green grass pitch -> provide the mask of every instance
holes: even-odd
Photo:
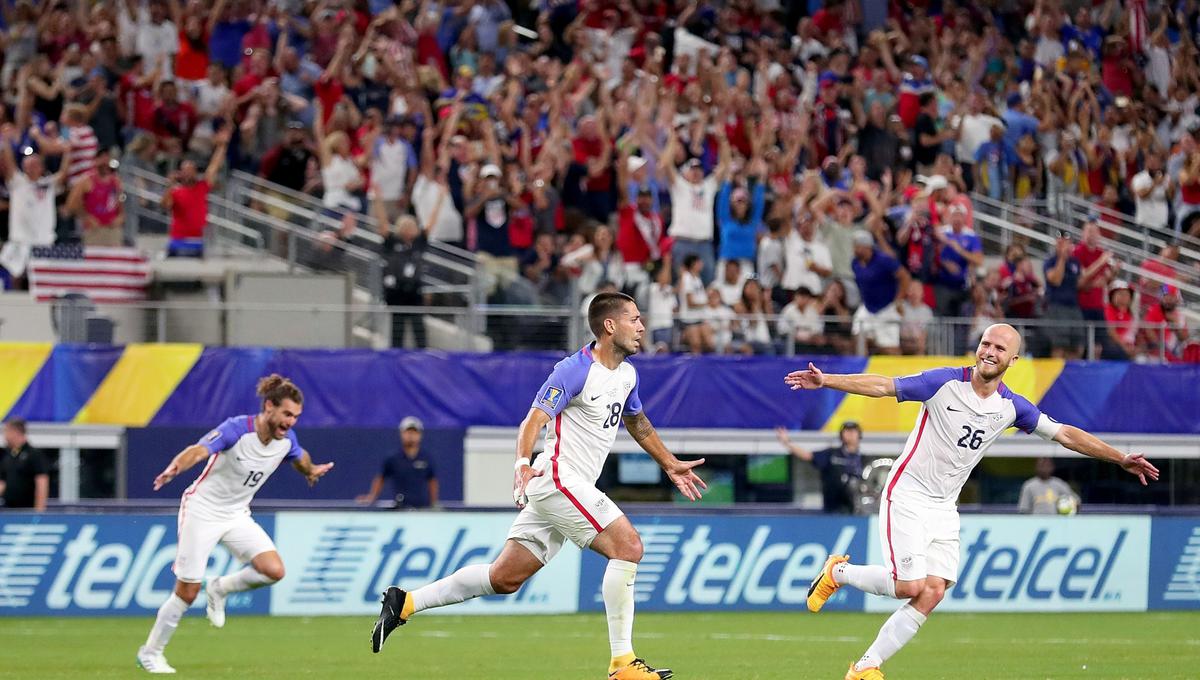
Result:
[[[381,655],[370,654],[371,617],[304,618],[230,617],[224,629],[213,629],[194,607],[179,628],[166,654],[183,679],[275,679],[316,678],[380,679],[605,680],[608,651],[605,620],[599,615],[485,617],[419,616],[393,634]],[[1146,680],[1200,678],[1200,612],[1133,614],[935,614],[913,641],[884,667],[889,680],[987,679],[1042,680],[1076,678]],[[673,667],[679,680],[840,680],[851,660],[857,658],[874,637],[886,614],[800,613],[646,613],[636,618],[635,647],[651,664]],[[150,618],[0,618],[0,678],[49,680],[68,678],[140,678],[133,658],[151,623]]]

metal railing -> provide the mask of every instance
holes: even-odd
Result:
[[[1077,239],[1082,235],[1082,222],[1062,221],[1019,206],[1007,204],[984,196],[974,195],[976,215],[983,214],[1010,223],[1014,226],[1025,226],[1048,237],[1049,241],[1038,239],[1052,244],[1059,231],[1067,232]],[[1139,262],[1156,255],[1158,248],[1166,243],[1112,224],[1112,229],[1121,239],[1101,238],[1101,246],[1116,255],[1125,263]],[[1179,262],[1163,261],[1180,282],[1190,281],[1196,273],[1195,265],[1200,262],[1200,252],[1181,249],[1181,257]],[[1159,274],[1139,271],[1138,273],[1153,279],[1161,278]],[[1002,223],[992,221],[992,225],[1000,227]],[[1137,245],[1126,242],[1126,238]]]
[[[378,252],[316,233],[267,213],[254,210],[211,192],[208,201],[209,215],[205,238],[206,251],[229,257],[275,257],[287,263],[288,270],[346,272],[352,275],[354,284],[372,300],[383,299],[383,262]],[[170,182],[165,177],[137,168],[127,166],[122,168],[126,185],[128,221],[135,233],[162,233],[170,218],[160,204]]]
[[[580,310],[568,307],[482,305],[434,307],[392,307],[376,304],[351,305],[208,302],[143,302],[100,306],[97,311],[114,321],[116,344],[139,342],[202,342],[215,345],[314,347],[423,347],[453,351],[551,350],[571,353],[591,338]],[[993,321],[988,318],[936,318],[927,324],[875,321],[860,325],[850,317],[819,317],[822,323],[812,339],[798,335],[787,318],[780,315],[735,316],[710,323],[718,352],[785,355],[810,354],[866,355],[870,353],[900,352],[909,355],[961,356],[973,352],[983,329]],[[1186,330],[1161,324],[1131,322],[1137,339],[1135,355],[1127,356],[1110,337],[1106,323],[1032,319],[1007,319],[1024,335],[1025,356],[1046,357],[1067,338],[1065,357],[1165,362],[1184,349],[1164,341],[1164,330]],[[674,324],[665,338],[648,329],[642,343],[644,353],[656,352],[662,339],[668,352],[684,352],[692,349],[681,325]],[[56,338],[24,336],[5,325],[5,340],[51,341]],[[900,338],[899,348],[880,348],[872,339],[886,335]],[[25,304],[48,315],[48,306],[34,302],[14,303],[10,296],[5,304]]]
[[[287,188],[243,171],[235,171],[230,174],[227,193],[228,200],[256,212],[269,214],[297,227],[316,233],[325,230],[341,230],[343,226],[340,220],[325,214],[322,202],[314,196]],[[425,288],[427,292],[455,297],[454,302],[461,304],[478,304],[484,302],[477,258],[474,253],[443,242],[428,241],[423,259],[425,263]],[[363,213],[353,213],[354,226],[349,242],[377,253],[384,240],[375,219]]]
[[[984,202],[985,209],[977,209],[975,213],[976,229],[985,243],[998,245],[1001,249],[1014,241],[1014,236],[1020,236],[1025,242],[1026,248],[1031,256],[1041,259],[1048,257],[1054,250],[1056,235],[1052,232],[1060,228],[1076,234],[1080,231],[1063,223],[1054,221],[1044,221],[1028,226],[989,214],[988,203]],[[1200,302],[1200,289],[1191,272],[1184,270],[1177,263],[1173,269],[1179,276],[1171,283],[1179,289],[1185,304],[1185,314],[1194,320],[1200,318],[1195,309]],[[1162,276],[1159,272],[1148,270],[1134,263],[1135,259],[1127,254],[1123,257],[1119,257],[1114,261],[1122,275],[1132,282],[1142,278],[1161,281]],[[1128,246],[1121,246],[1122,252],[1128,253]]]
[[[1080,221],[1089,219],[1094,215],[1102,217],[1103,227],[1108,230],[1117,233],[1134,245],[1145,244],[1147,248],[1158,248],[1167,243],[1178,242],[1182,251],[1186,250],[1189,257],[1200,260],[1200,239],[1184,233],[1177,233],[1173,228],[1155,227],[1139,223],[1132,216],[1073,195],[1067,195],[1062,199],[1060,215],[1065,219]]]

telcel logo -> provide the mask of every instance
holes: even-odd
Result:
[[[797,604],[805,601],[811,579],[830,553],[846,553],[857,531],[853,526],[846,526],[841,529],[832,547],[815,542],[772,541],[770,526],[758,526],[747,542],[710,542],[710,526],[701,524],[679,544],[679,558],[663,597],[668,604],[677,605],[689,602],[702,605],[745,603],[759,605],[775,603]]]
[[[1121,599],[1121,592],[1105,590],[1106,584],[1128,535],[1128,529],[1121,529],[1107,542],[1100,544],[1058,544],[1046,541],[1050,532],[1044,529],[1038,531],[1029,547],[1001,544],[989,540],[989,529],[982,528],[973,542],[965,546],[965,557],[959,581],[949,592],[951,600],[965,600],[971,597],[983,600],[1050,600],[1055,597],[1071,601],[1112,601]]]

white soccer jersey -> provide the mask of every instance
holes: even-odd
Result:
[[[923,405],[904,448],[903,454],[892,468],[885,488],[886,499],[897,497],[929,504],[954,506],[961,490],[972,470],[995,440],[1007,429],[1014,426],[1027,433],[1035,433],[1047,440],[1053,439],[1062,425],[1044,415],[1030,402],[1001,384],[999,390],[984,400],[973,391],[970,381],[974,369],[969,367],[931,369],[917,375],[895,378],[896,401],[922,401]]]
[[[229,418],[199,441],[211,454],[201,474],[184,492],[181,499],[180,523],[188,516],[219,521],[250,514],[249,504],[254,495],[283,461],[298,459],[302,453],[294,432],[289,430],[285,438],[263,444],[255,431],[253,414]]]
[[[543,476],[533,479],[527,487],[531,495],[578,485],[594,485],[614,442],[623,416],[641,413],[642,407],[638,393],[638,374],[630,363],[624,362],[613,371],[594,360],[590,344],[573,355],[559,362],[538,393],[533,405],[550,415],[553,420],[547,429],[545,452],[535,461],[535,468],[546,472]]]

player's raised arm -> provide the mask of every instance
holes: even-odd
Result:
[[[635,440],[660,466],[683,495],[693,501],[699,500],[707,485],[693,470],[705,462],[704,458],[688,461],[681,461],[669,451],[644,413],[640,411],[636,413],[624,415],[623,421],[627,429]]]
[[[810,361],[807,369],[790,373],[784,378],[785,382],[793,390],[815,390],[823,387],[863,396],[878,398],[897,396],[894,378],[873,374],[825,374]]]
[[[545,471],[534,469],[531,465],[534,445],[538,437],[550,419],[549,414],[541,408],[532,407],[520,426],[517,443],[517,457],[514,467],[513,497],[517,507],[523,508],[528,501],[524,491],[532,478],[542,476]]]
[[[313,486],[321,477],[334,467],[334,463],[330,462],[322,464],[314,464],[308,452],[301,449],[299,455],[293,458],[292,463],[293,468],[301,474],[307,479],[309,486]]]
[[[174,479],[178,475],[192,467],[209,456],[210,452],[208,448],[202,444],[196,444],[188,447],[175,456],[168,466],[154,479],[153,489],[157,491]]]
[[[1069,449],[1096,459],[1115,463],[1131,474],[1139,478],[1143,485],[1148,485],[1147,479],[1155,481],[1159,480],[1159,470],[1140,453],[1124,454],[1091,433],[1071,425],[1063,425],[1052,439]]]

